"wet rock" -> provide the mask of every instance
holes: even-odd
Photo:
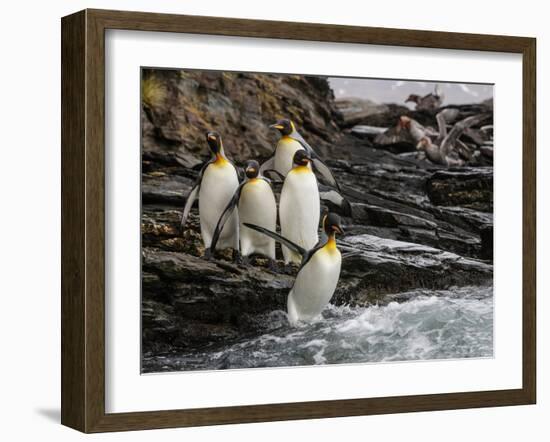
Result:
[[[475,169],[471,168],[466,170],[461,169],[451,170],[444,170],[436,172],[427,180],[426,187],[426,191],[429,198],[434,205],[449,206],[461,206],[488,212],[492,211],[493,203],[493,176],[492,169],[484,168]]]
[[[384,238],[416,243],[437,247],[467,256],[479,257],[481,244],[478,233],[470,232],[445,221],[445,217],[437,217],[430,213],[417,211],[418,215],[407,213],[415,210],[397,211],[361,204],[353,204],[354,221],[345,231],[355,234],[366,233]]]
[[[359,253],[344,259],[340,283],[334,298],[334,303],[348,303],[354,305],[368,305],[383,300],[385,294],[401,292],[421,288],[436,290],[458,285],[480,285],[492,279],[493,265],[474,259],[465,258],[456,254],[413,243],[392,240],[370,235],[359,235],[345,238],[342,242],[344,250]]]
[[[373,226],[396,227],[400,226],[409,227],[414,227],[428,229],[437,229],[437,223],[418,216],[374,205],[364,204],[356,204],[353,210],[362,210],[364,213],[362,217],[364,221],[365,225]],[[359,218],[360,214],[356,217]]]
[[[430,211],[439,219],[466,231],[478,235],[485,227],[493,225],[493,216],[492,212],[484,212],[459,206],[438,206],[429,208]]]
[[[171,346],[187,346],[212,344],[220,340],[243,334],[258,332],[258,323],[252,318],[256,315],[286,308],[286,297],[293,283],[293,276],[273,272],[264,267],[254,266],[243,267],[227,261],[217,260],[208,261],[202,258],[185,253],[160,250],[146,247],[143,251],[142,266],[144,274],[142,307],[147,318],[147,324],[152,325],[144,336],[144,348],[151,351],[165,341],[167,332],[171,337]],[[189,321],[196,326],[191,330],[188,325]],[[169,324],[168,331],[163,331],[165,324]],[[212,335],[211,330],[216,330],[216,334]]]

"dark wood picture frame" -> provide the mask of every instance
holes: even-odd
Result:
[[[62,18],[62,359],[62,423],[84,432],[98,432],[346,416],[527,404],[536,403],[536,209],[536,40],[532,38],[298,23],[99,10],[85,10]],[[105,79],[105,29],[118,29],[286,39],[514,53],[522,54],[523,64],[523,356],[523,386],[519,389],[293,403],[109,414],[105,412],[105,205]]]

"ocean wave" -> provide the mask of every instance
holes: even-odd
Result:
[[[248,368],[353,363],[385,362],[419,360],[491,357],[493,353],[493,306],[492,287],[465,287],[441,291],[420,290],[406,294],[411,300],[404,302],[392,302],[383,306],[358,307],[329,305],[318,319],[310,323],[289,327],[283,312],[274,312],[265,319],[274,325],[269,333],[240,342],[217,351],[174,356],[163,359],[162,363],[183,370]]]

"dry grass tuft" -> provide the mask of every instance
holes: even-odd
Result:
[[[147,77],[142,79],[141,87],[142,101],[143,104],[151,108],[160,107],[163,103],[167,96],[167,90],[165,85],[158,78],[153,75]]]

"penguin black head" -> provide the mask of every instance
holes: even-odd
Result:
[[[341,225],[341,221],[340,216],[333,212],[329,212],[323,219],[323,228],[328,237],[333,237],[336,233],[343,234],[344,231]]]
[[[209,146],[213,154],[215,155],[221,152],[222,150],[222,144],[221,135],[217,132],[213,131],[206,133],[206,139]]]
[[[288,119],[282,119],[277,122],[276,123],[271,125],[270,128],[273,128],[278,130],[283,136],[287,136],[294,132],[294,125],[292,121]]]
[[[245,168],[245,172],[246,176],[250,179],[257,178],[259,174],[259,169],[260,167],[258,162],[254,160],[249,160],[251,161],[248,161]]]
[[[293,160],[294,165],[299,166],[307,166],[307,164],[311,161],[311,157],[307,152],[306,150],[302,149],[296,151],[294,155]]]

